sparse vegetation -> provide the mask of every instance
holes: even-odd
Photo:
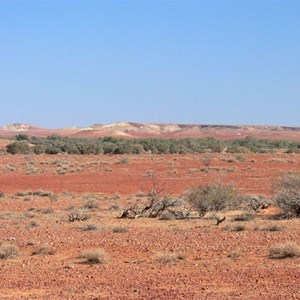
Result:
[[[8,244],[1,244],[0,247],[0,259],[9,259],[14,258],[18,255],[19,251],[18,247],[16,245]]]
[[[108,260],[108,255],[105,251],[104,249],[98,248],[99,249],[88,250],[81,252],[78,258],[83,259],[85,263],[90,264],[103,264],[107,262]]]
[[[120,226],[116,226],[112,228],[112,232],[117,233],[124,233],[128,232],[128,228]]]
[[[174,263],[181,260],[185,260],[186,258],[186,254],[182,252],[165,251],[163,252],[157,252],[154,257],[154,261],[157,263],[166,264]]]
[[[269,250],[269,258],[276,259],[292,258],[296,258],[300,257],[300,245],[297,244],[293,242],[289,242],[285,243],[279,244],[272,246]]]
[[[270,225],[265,227],[264,227],[259,230],[263,231],[272,232],[281,231],[285,228],[282,227],[277,225]]]
[[[185,195],[186,200],[196,209],[197,209],[200,215],[203,216],[210,211],[218,211],[222,210],[226,208],[231,208],[238,207],[244,199],[232,185],[226,185],[219,181],[215,183],[211,184],[204,185],[191,188]]]
[[[244,213],[245,214],[241,214],[233,217],[232,221],[239,221],[243,222],[250,221],[254,219],[254,214]]]
[[[243,231],[245,230],[245,226],[242,224],[227,224],[224,228],[224,230],[232,232],[238,232]]]
[[[95,224],[91,223],[87,224],[85,224],[79,227],[80,230],[83,231],[96,231],[98,228]]]
[[[46,243],[39,245],[36,249],[32,251],[32,255],[53,255],[55,253],[55,249],[53,247]]]
[[[274,185],[275,199],[275,203],[287,213],[300,218],[300,173],[288,173],[278,178]]]

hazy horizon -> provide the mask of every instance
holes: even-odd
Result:
[[[0,83],[0,126],[15,123],[30,124],[46,128],[83,127],[98,123],[107,124],[123,121],[128,122],[225,125],[300,126],[298,114],[300,107],[300,50],[300,2],[231,2],[187,1],[167,2],[133,1],[111,2],[107,1],[45,2],[30,1],[22,2],[0,2],[0,62],[1,66]]]

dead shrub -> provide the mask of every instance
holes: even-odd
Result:
[[[83,259],[84,259],[84,262],[90,264],[103,264],[107,262],[108,258],[108,256],[104,249],[98,248],[99,249],[88,250],[81,252],[78,258]]]
[[[300,245],[297,244],[293,242],[288,242],[286,243],[279,244],[272,246],[269,250],[269,258],[274,259],[294,258],[300,257]]]
[[[19,250],[17,246],[15,245],[7,244],[4,244],[0,245],[0,259],[9,259],[14,258],[19,254]]]

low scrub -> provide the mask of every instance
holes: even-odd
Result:
[[[286,242],[288,243],[279,244],[272,246],[269,250],[269,258],[276,259],[292,258],[296,258],[300,257],[300,245],[297,244],[293,242]]]
[[[244,200],[244,197],[240,195],[238,191],[234,187],[230,185],[226,185],[221,182],[216,183],[203,185],[192,188],[186,193],[185,197],[188,202],[199,212],[200,216],[204,216],[207,212],[212,211],[220,211],[229,208],[235,208],[239,207]]]
[[[300,217],[300,173],[287,173],[282,176],[274,183],[275,201],[278,207],[282,208],[285,212],[290,214],[296,217]]]
[[[282,231],[284,228],[277,225],[269,225],[271,226],[267,226],[260,229],[262,231],[271,232]]]
[[[254,215],[253,214],[245,213],[246,214],[241,214],[234,217],[233,217],[232,221],[238,221],[243,222],[250,221],[254,219]]]
[[[99,249],[88,250],[81,252],[78,258],[83,259],[85,263],[92,264],[103,264],[107,262],[108,258],[108,256],[104,249],[98,248]]]
[[[9,244],[3,244],[1,245],[0,246],[0,259],[9,259],[14,258],[18,255],[19,251],[17,246]]]
[[[116,226],[112,228],[112,232],[117,233],[124,233],[128,232],[128,228],[120,226]]]
[[[245,230],[245,226],[242,224],[229,224],[225,226],[224,229],[224,230],[232,232],[238,232],[243,231]]]
[[[154,261],[157,263],[165,264],[174,263],[181,260],[185,260],[186,258],[186,254],[181,252],[176,252],[168,251],[166,252],[159,252],[155,254]]]
[[[89,223],[90,224],[85,224],[79,227],[80,230],[83,231],[94,231],[98,230],[98,228],[95,224]]]
[[[55,252],[54,248],[46,243],[44,244],[43,244],[37,247],[32,253],[32,255],[53,255]]]

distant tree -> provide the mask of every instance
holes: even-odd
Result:
[[[23,141],[27,140],[28,142],[29,139],[27,135],[25,134],[19,134],[15,136],[16,141]]]

